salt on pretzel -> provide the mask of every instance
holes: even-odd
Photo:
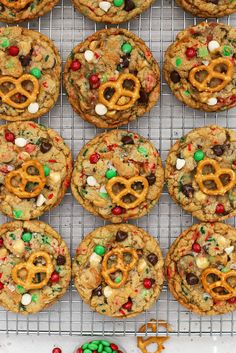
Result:
[[[202,65],[195,67],[190,71],[189,75],[189,79],[192,85],[198,89],[198,91],[202,91],[214,93],[219,91],[223,89],[232,79],[234,71],[234,66],[232,62],[228,59],[220,57],[221,58],[214,59],[208,66],[204,65]],[[206,71],[207,75],[202,82],[198,81],[196,78],[196,74],[202,71]],[[222,73],[218,72],[215,70],[217,65],[224,65],[228,68],[227,69],[226,73]],[[214,87],[209,87],[209,84],[213,78],[220,79],[221,81],[221,83],[220,83]]]
[[[14,108],[19,109],[23,109],[27,107],[32,103],[36,101],[37,96],[39,92],[39,83],[37,79],[33,75],[27,74],[23,74],[22,76],[17,79],[14,78],[10,76],[4,76],[0,77],[0,99],[1,97],[3,103],[5,103]],[[13,101],[12,97],[17,94],[21,94],[27,98],[25,102],[18,103]],[[1,86],[5,83],[12,83],[14,86],[14,88],[6,93],[2,91]],[[33,84],[33,88],[32,92],[27,91],[22,85],[22,83],[27,81],[29,81]]]
[[[152,353],[161,353],[164,348],[166,347],[162,344],[170,338],[167,336],[156,336],[154,337],[150,337],[146,339],[142,337],[137,337],[137,345],[143,353],[150,353],[147,349],[148,346],[152,344],[157,344],[157,348],[155,352]],[[172,330],[169,324],[163,321],[157,321],[153,319],[151,321],[146,324],[140,327],[139,332],[142,333],[146,332],[148,328],[149,330],[150,328],[153,333],[157,333],[158,329],[158,326],[162,326],[166,328],[168,332],[172,331]]]
[[[6,175],[5,180],[5,186],[7,190],[22,199],[25,198],[30,198],[38,196],[41,191],[44,187],[46,182],[46,179],[43,166],[36,160],[30,160],[23,163],[21,168],[12,171]],[[37,184],[32,192],[25,190],[28,182]],[[31,175],[28,170],[31,166],[38,170],[39,175]],[[16,186],[12,184],[13,178],[17,177],[21,180],[19,182]]]
[[[14,266],[11,273],[13,281],[18,285],[21,285],[24,289],[28,290],[41,289],[46,286],[54,270],[54,267],[49,254],[44,251],[39,251],[30,255],[29,259],[26,262],[20,263]],[[36,274],[44,274],[45,278],[41,282],[37,283],[35,282],[35,278]],[[37,266],[35,265],[35,261],[37,258],[41,258],[45,261],[45,265],[41,265]],[[26,276],[24,279],[19,276],[20,271],[26,271]]]
[[[121,74],[117,81],[113,82],[109,81],[105,83],[100,86],[98,92],[99,102],[103,104],[111,110],[121,111],[126,110],[133,106],[140,97],[140,86],[141,88],[140,82],[138,78],[132,74]],[[132,91],[124,87],[124,83],[126,80],[130,80],[134,82],[134,87]],[[110,100],[106,99],[104,95],[105,94],[105,90],[110,88],[114,90],[114,94],[112,96]],[[126,99],[127,97],[129,100],[126,104]]]
[[[201,278],[204,289],[207,293],[211,295],[212,298],[219,301],[224,300],[228,300],[234,297],[236,297],[236,286],[235,288],[230,285],[227,281],[230,277],[236,277],[236,270],[232,270],[226,273],[224,273],[219,270],[215,268],[206,268],[202,273]],[[207,277],[212,274],[216,275],[216,276],[220,279],[210,284],[207,278]],[[228,292],[225,294],[220,294],[213,290],[217,288],[222,288],[226,290]]]
[[[0,2],[7,7],[13,9],[20,10],[25,8],[26,6],[27,5],[33,1],[34,0],[9,0],[11,1],[7,0],[1,0]]]
[[[101,273],[105,281],[110,287],[115,289],[119,288],[126,283],[127,279],[128,279],[129,271],[134,267],[138,260],[138,255],[135,249],[120,247],[118,247],[111,250],[106,254],[105,255],[102,262],[102,269]],[[111,279],[110,275],[115,273],[116,272],[121,272],[122,274],[122,278],[120,282],[118,283],[115,282]],[[125,263],[124,260],[124,254],[129,254],[133,257],[130,263]],[[109,259],[113,256],[116,256],[115,263],[109,267],[108,264]]]
[[[144,201],[147,194],[149,185],[147,180],[145,177],[141,176],[137,176],[133,177],[128,180],[123,177],[114,177],[108,181],[107,186],[106,184],[106,189],[112,200],[112,202],[123,208],[128,209],[134,208]],[[133,195],[136,199],[132,202],[128,203],[126,203],[121,199],[126,195],[127,195],[129,194]],[[143,186],[143,188],[141,192],[136,192],[132,187],[132,185],[137,182],[141,182]],[[113,186],[116,184],[121,184],[125,186],[126,187],[117,193],[113,193]]]
[[[232,169],[226,168],[221,168],[218,162],[215,160],[208,158],[199,162],[197,167],[197,171],[195,177],[196,181],[198,184],[202,192],[208,195],[214,196],[217,195],[223,195],[228,191],[233,188],[236,182],[236,177],[235,173]],[[205,166],[210,166],[214,168],[214,173],[207,174],[203,174],[203,170]],[[230,176],[230,180],[228,184],[224,185],[221,180],[220,177],[222,175],[228,175]],[[207,181],[213,181],[215,184],[216,188],[214,189],[209,189],[203,184]]]

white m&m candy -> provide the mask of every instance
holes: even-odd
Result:
[[[98,185],[97,180],[92,176],[88,176],[86,182],[87,180],[87,184],[90,186],[94,186]]]
[[[91,62],[94,58],[94,53],[90,50],[86,50],[84,54],[85,59],[87,62]]]
[[[208,43],[208,48],[210,52],[212,52],[219,48],[220,46],[220,44],[215,40],[213,40]]]
[[[32,298],[30,294],[26,293],[22,295],[21,301],[22,305],[26,306],[30,304],[32,300]]]
[[[28,142],[27,140],[21,137],[17,138],[15,140],[15,145],[19,147],[25,147]]]
[[[209,106],[213,106],[217,104],[217,98],[213,97],[208,99],[207,103]]]
[[[95,107],[95,111],[98,115],[102,116],[106,114],[108,110],[107,109],[105,105],[99,103],[99,105],[98,103]]]
[[[38,112],[39,108],[39,104],[35,102],[33,103],[31,103],[28,107],[28,109],[29,113],[34,114]]]

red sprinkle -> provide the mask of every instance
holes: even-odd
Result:
[[[4,242],[3,243],[3,238],[0,238],[0,247],[2,247]]]
[[[60,277],[58,273],[54,271],[52,274],[50,279],[52,283],[57,283],[60,279]]]
[[[9,55],[13,56],[17,56],[19,52],[19,48],[16,46],[10,46],[8,50]]]
[[[4,285],[1,281],[0,283],[0,290],[3,290],[4,286]]]
[[[191,59],[195,57],[196,55],[196,51],[192,46],[191,48],[187,48],[186,53],[185,53],[188,59]]]
[[[5,133],[5,138],[7,142],[14,142],[15,138],[15,135],[11,132],[8,130],[6,130]]]
[[[51,193],[48,197],[49,200],[53,198],[54,195],[52,194]]]
[[[132,308],[132,302],[130,299],[129,301],[122,305],[122,308],[128,311],[130,311]]]
[[[77,349],[76,353],[83,353],[83,349],[81,347]]]
[[[118,351],[118,346],[116,344],[112,343],[111,342],[110,347],[111,349],[116,351],[117,349]]]
[[[225,211],[224,205],[222,204],[217,204],[215,211],[216,214],[223,214]]]
[[[115,215],[119,215],[123,213],[123,209],[121,207],[117,206],[112,209],[112,213]]]
[[[146,278],[143,280],[143,284],[146,289],[151,289],[152,285],[152,280],[150,278]]]
[[[79,60],[76,60],[72,61],[72,62],[70,66],[71,70],[73,71],[77,71],[81,68],[81,64]]]
[[[57,161],[53,159],[50,159],[49,162],[52,163],[56,163]]]
[[[30,122],[27,124],[33,128],[36,128],[36,125],[34,123]]]
[[[100,155],[97,153],[93,153],[95,154],[92,154],[89,158],[91,164],[96,164],[100,158]]]
[[[192,246],[192,250],[197,253],[200,253],[201,252],[201,248],[200,244],[195,242]]]
[[[236,302],[236,297],[233,297],[228,300],[226,301],[230,304],[235,304]]]
[[[191,144],[188,144],[188,151],[191,151]]]

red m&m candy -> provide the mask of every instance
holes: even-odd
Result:
[[[13,56],[17,56],[19,52],[19,48],[16,46],[10,46],[8,50],[9,55]]]

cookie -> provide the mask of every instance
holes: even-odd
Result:
[[[72,269],[75,285],[84,302],[94,310],[101,314],[112,317],[125,318],[133,317],[148,309],[152,306],[159,296],[162,288],[164,278],[163,271],[163,261],[162,254],[157,241],[142,229],[129,224],[122,224],[118,225],[108,225],[97,229],[87,235],[77,248]]]
[[[143,216],[155,205],[159,198],[162,191],[164,180],[164,173],[160,156],[155,147],[146,139],[135,133],[119,130],[114,130],[99,135],[87,143],[82,149],[78,155],[72,176],[71,187],[72,192],[77,201],[88,211],[113,223],[120,223],[129,219],[138,218]]]
[[[52,10],[52,9],[58,2],[58,0],[51,0],[53,1],[45,0],[19,0],[21,1],[13,0],[1,0],[0,5],[0,21],[8,23],[16,23],[33,19],[42,16]]]
[[[38,217],[46,211],[59,204],[64,196],[66,190],[69,185],[72,171],[72,158],[70,150],[61,137],[53,130],[37,124],[33,122],[16,122],[0,127],[0,211],[10,217],[18,219],[27,220]]]
[[[173,243],[166,257],[165,264],[169,288],[174,297],[184,306],[196,313],[202,315],[214,315],[227,313],[236,310],[236,291],[235,287],[236,267],[236,229],[228,225],[221,223],[202,223],[193,225],[180,235]]]
[[[5,28],[0,28],[0,119],[4,119],[10,121],[22,121],[37,118],[48,112],[53,107],[57,100],[59,94],[60,84],[61,60],[58,51],[53,42],[43,35],[37,32],[18,27],[9,27]]]
[[[214,222],[219,220],[223,220],[236,215],[236,177],[235,173],[236,169],[236,131],[213,125],[208,127],[197,128],[191,131],[175,143],[170,150],[166,163],[166,169],[165,173],[170,196],[185,210],[192,213],[192,215],[203,221],[207,221]]]
[[[176,0],[178,5],[182,7],[186,11],[190,13],[195,16],[206,18],[221,17],[232,14],[232,13],[236,12],[236,6],[234,2],[226,0]]]
[[[149,8],[154,1],[155,0],[148,0],[144,1],[138,0],[113,0],[105,1],[97,0],[93,1],[83,0],[73,0],[74,5],[76,9],[89,18],[93,21],[100,22],[111,23],[115,24],[124,22],[128,21],[141,13]]]
[[[209,112],[221,111],[229,109],[236,105],[236,97],[235,80],[236,78],[234,56],[236,55],[236,45],[235,43],[236,31],[233,27],[219,23],[208,23],[204,22],[182,31],[177,36],[176,40],[167,50],[165,54],[164,73],[165,78],[175,96],[182,102],[192,108],[199,109]]]
[[[112,28],[99,31],[90,36],[83,42],[75,47],[72,51],[66,62],[64,72],[64,83],[68,96],[68,98],[74,110],[85,120],[95,125],[100,128],[111,128],[126,124],[137,117],[142,116],[154,106],[160,95],[160,74],[159,67],[152,55],[150,51],[142,40],[127,30],[116,28]]]
[[[0,305],[13,312],[26,315],[36,313],[53,304],[65,293],[70,281],[71,275],[71,262],[69,252],[65,243],[57,232],[48,225],[39,221],[15,221],[0,226]]]

